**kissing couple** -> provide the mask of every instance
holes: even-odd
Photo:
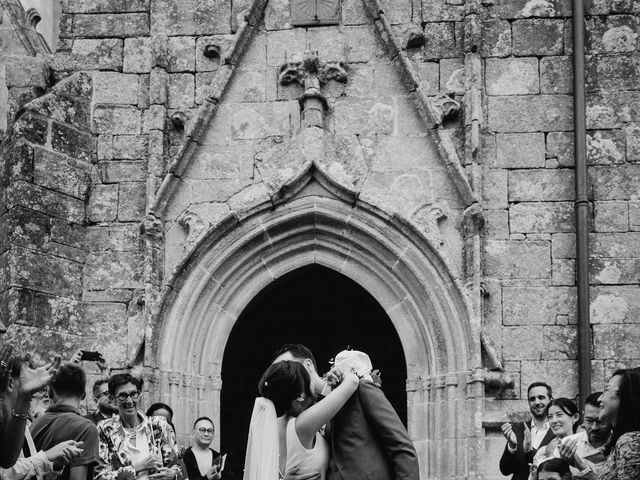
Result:
[[[301,344],[286,344],[275,354],[273,362],[263,374],[258,385],[259,396],[255,402],[250,425],[243,480],[419,480],[417,455],[406,429],[371,373],[371,362],[365,353],[357,351],[343,351],[336,355],[333,367],[324,380],[318,375],[315,359],[310,350]]]

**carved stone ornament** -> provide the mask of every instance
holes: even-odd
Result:
[[[145,218],[142,225],[143,232],[147,240],[150,244],[154,246],[158,246],[162,243],[163,235],[163,223],[159,219],[149,213]]]
[[[196,243],[206,231],[208,224],[204,221],[194,212],[190,210],[188,210],[181,214],[177,221],[187,232],[186,247],[188,249]]]
[[[299,98],[301,109],[301,124],[305,127],[324,127],[324,111],[328,109],[328,103],[320,87],[331,80],[335,80],[343,83],[347,81],[347,75],[345,63],[340,61],[320,63],[317,51],[305,51],[303,55],[297,54],[293,56],[291,60],[281,66],[279,80],[281,84],[286,85],[293,83],[299,83],[305,88],[304,92]]]
[[[347,79],[347,75],[346,64],[342,61],[337,61],[322,63],[319,60],[317,51],[305,51],[304,54],[297,53],[292,56],[292,58],[280,67],[279,82],[283,85],[298,83],[306,88],[318,88],[331,80],[346,83]]]
[[[445,120],[455,119],[458,115],[460,111],[460,103],[453,98],[453,94],[442,94],[435,99],[433,104],[435,109],[439,112],[440,116],[440,124]]]
[[[327,25],[338,24],[340,19],[340,0],[291,0],[291,24],[296,26],[311,25]]]
[[[445,243],[440,228],[440,222],[447,217],[444,209],[445,208],[438,204],[433,204],[433,205],[422,207],[413,215],[414,219],[423,231],[437,246],[441,246]]]

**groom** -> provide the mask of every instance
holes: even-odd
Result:
[[[375,478],[381,480],[419,480],[419,470],[416,452],[405,428],[394,409],[378,386],[373,383],[369,377],[360,380],[358,389],[337,414],[332,421],[329,441],[331,456],[327,480],[342,480]],[[327,384],[318,374],[315,359],[310,350],[301,344],[286,344],[276,353],[273,362],[292,360],[302,363],[309,373],[311,380],[311,390],[316,396],[328,394]]]

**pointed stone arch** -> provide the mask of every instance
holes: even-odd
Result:
[[[199,414],[220,412],[221,364],[225,346],[236,320],[250,300],[274,280],[300,267],[316,263],[342,273],[362,286],[378,300],[398,332],[406,356],[409,430],[420,453],[423,472],[447,471],[463,477],[472,467],[448,464],[446,458],[470,456],[465,465],[475,465],[473,458],[481,438],[474,422],[482,396],[482,376],[479,372],[480,361],[479,320],[475,317],[462,284],[442,258],[432,241],[405,219],[384,206],[367,202],[333,180],[311,163],[282,193],[278,203],[262,202],[231,215],[207,232],[179,266],[173,278],[167,282],[158,315],[150,326],[154,333],[147,363],[160,367],[154,376],[156,395],[173,405],[182,405],[188,414],[182,415],[182,422]],[[177,426],[184,432],[187,424]]]

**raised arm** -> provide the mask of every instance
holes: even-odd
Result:
[[[331,391],[329,394],[317,403],[301,413],[296,419],[295,426],[296,432],[301,443],[306,446],[310,444],[316,433],[320,428],[331,420],[358,388],[358,377],[352,373],[345,373],[339,386]]]
[[[396,480],[419,480],[419,468],[416,451],[406,429],[402,423],[395,410],[383,393],[381,389],[371,382],[362,380],[359,385],[358,394],[368,423],[387,454],[394,471]]]

